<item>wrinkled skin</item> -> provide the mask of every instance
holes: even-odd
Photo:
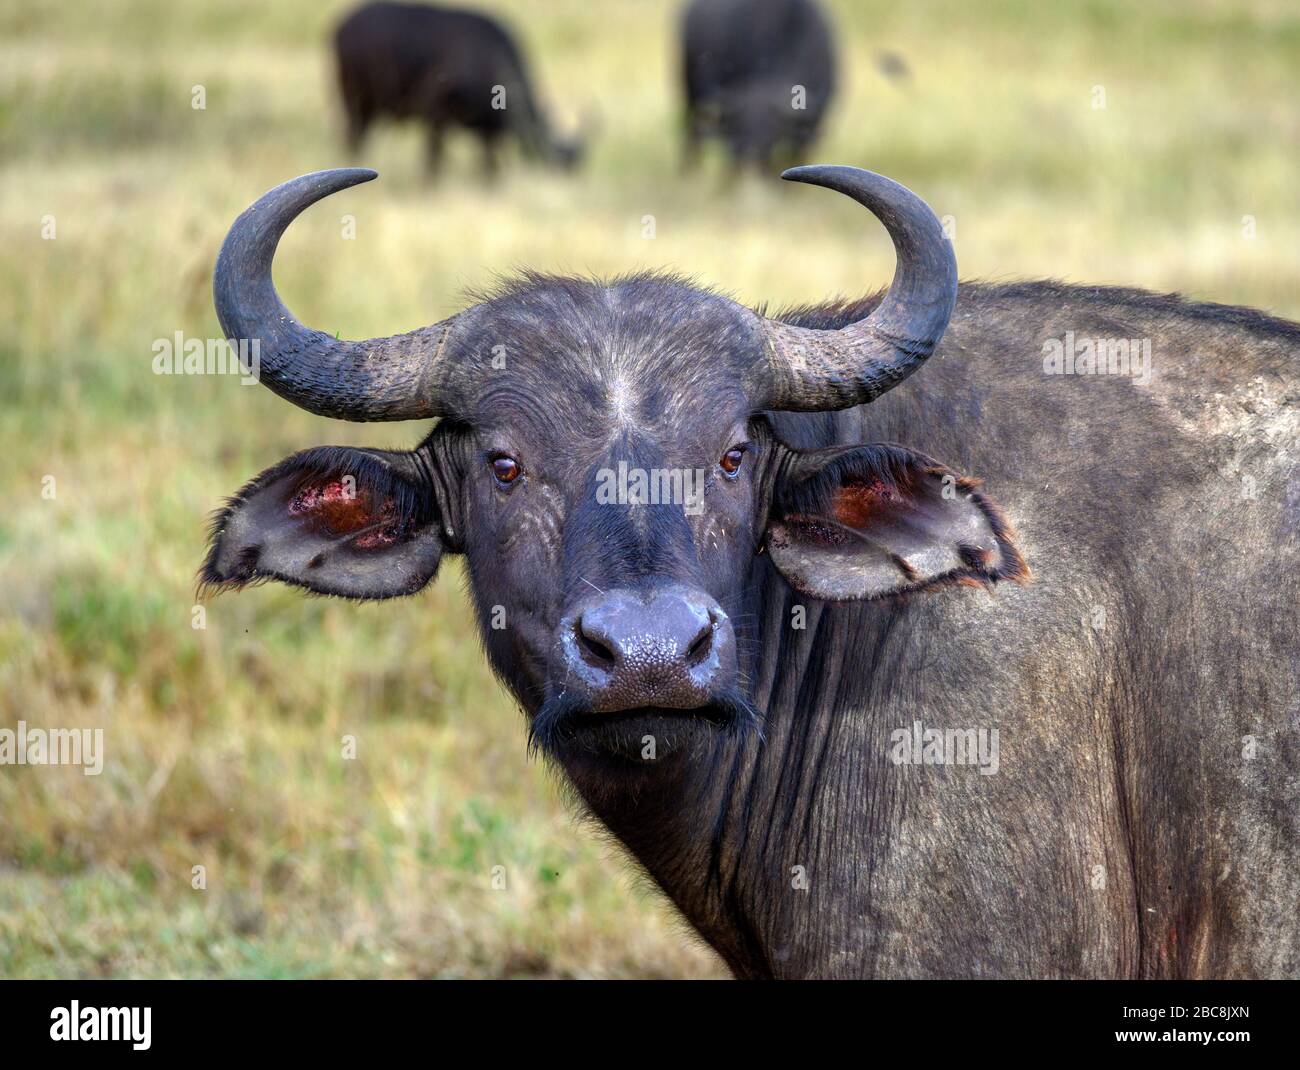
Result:
[[[739,976],[1044,977],[1294,976],[1300,972],[1300,709],[1300,482],[1297,367],[1300,327],[1251,312],[1132,292],[1060,287],[963,285],[948,335],[918,377],[867,406],[829,414],[750,414],[730,372],[734,348],[753,344],[727,304],[670,280],[636,279],[611,286],[532,279],[500,295],[483,320],[509,355],[505,369],[486,372],[474,412],[440,424],[412,455],[340,450],[303,469],[295,458],[253,482],[220,519],[206,580],[231,585],[270,575],[317,590],[385,597],[412,592],[433,576],[442,553],[465,552],[488,659],[532,719],[566,686],[555,630],[588,590],[687,582],[718,599],[736,633],[735,683],[756,719],[645,707],[610,716],[570,710],[541,743],[584,801]],[[789,519],[820,508],[846,518],[842,488],[863,485],[861,470],[807,450],[895,441],[960,474],[986,480],[981,501],[964,481],[951,515],[992,533],[1005,510],[1034,582],[970,590],[962,581],[1026,580],[1010,543],[991,537],[985,571],[874,579],[875,559],[845,557]],[[701,468],[708,473],[704,511],[595,504],[593,473],[616,463]],[[1046,377],[1040,346],[1065,332],[1153,339],[1154,376],[1143,386],[1121,376]],[[968,767],[898,766],[889,760],[890,733],[912,725],[999,729],[1002,752],[997,776]],[[302,527],[337,472],[362,472],[361,512]],[[806,326],[834,327],[863,316],[873,301],[788,316]],[[519,459],[523,475],[502,488],[489,464],[498,451]],[[818,472],[825,493],[793,501],[800,465]],[[737,478],[725,478],[718,459],[737,442],[747,446]],[[919,526],[925,537],[946,538],[948,515]],[[364,527],[368,549],[333,550]]]

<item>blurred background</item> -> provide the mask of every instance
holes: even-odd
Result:
[[[270,586],[213,599],[195,629],[195,583],[209,513],[247,479],[292,451],[326,442],[409,448],[425,433],[419,425],[347,425],[313,417],[234,377],[154,375],[155,339],[220,336],[211,305],[211,265],[230,221],[264,190],[302,172],[348,163],[328,40],[349,2],[113,0],[95,3],[2,0],[0,25],[0,726],[103,728],[107,762],[98,778],[74,768],[0,767],[0,976],[723,976],[724,970],[592,826],[575,819],[552,775],[526,755],[523,719],[485,667],[455,560],[415,599],[361,607]],[[825,2],[839,57],[839,89],[810,160],[868,166],[913,187],[947,221],[964,278],[1042,277],[1140,286],[1300,315],[1300,11],[1291,0]],[[360,158],[382,177],[311,210],[290,230],[276,263],[279,291],[304,322],[354,339],[415,328],[458,310],[466,292],[518,267],[602,275],[665,266],[771,307],[862,293],[889,282],[893,258],[882,230],[842,197],[751,175],[738,179],[717,150],[691,175],[681,173],[682,96],[677,53],[679,5],[640,0],[482,2],[504,20],[526,52],[535,90],[561,132],[595,112],[600,126],[582,166],[569,174],[505,154],[500,180],[484,182],[477,143],[453,131],[441,175],[426,177],[418,125],[378,127]],[[357,760],[341,759],[343,736],[357,738]],[[207,889],[191,888],[193,866],[205,866]]]

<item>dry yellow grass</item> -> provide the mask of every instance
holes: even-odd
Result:
[[[209,603],[205,630],[190,627],[205,516],[225,494],[288,452],[325,441],[409,446],[420,427],[334,425],[230,379],[154,376],[150,366],[155,338],[217,335],[209,293],[211,264],[228,223],[253,197],[289,176],[343,162],[325,40],[344,4],[118,0],[100,5],[9,3],[0,14],[0,440],[5,507],[0,519],[0,723],[104,728],[108,762],[99,778],[71,769],[0,768],[0,975],[714,976],[721,969],[590,828],[574,821],[545,770],[526,758],[521,719],[483,665],[455,566],[429,592],[401,604],[353,607],[268,587]],[[817,158],[874,167],[910,185],[953,220],[963,276],[1045,276],[1171,289],[1300,317],[1299,17],[1288,3],[1155,3],[854,4],[834,3],[845,81]],[[888,280],[892,258],[880,230],[830,193],[751,180],[731,187],[717,161],[690,182],[678,174],[674,7],[638,0],[498,5],[530,49],[536,82],[563,126],[596,107],[604,124],[586,169],[571,177],[517,165],[493,188],[480,183],[472,145],[458,144],[439,183],[423,181],[418,131],[386,129],[365,154],[382,180],[333,198],[295,224],[276,266],[282,294],[308,323],[356,338],[415,327],[459,308],[461,292],[513,267],[606,274],[656,266],[681,269],[751,302],[795,303],[866,290]],[[913,75],[897,84],[876,71],[878,48],[903,54]],[[341,759],[343,736],[358,737],[358,760]],[[192,866],[206,866],[207,890],[191,889]],[[342,215],[356,216],[356,240],[343,239]],[[192,86],[205,86],[206,109],[191,108]],[[506,889],[492,889],[493,866],[505,866]]]

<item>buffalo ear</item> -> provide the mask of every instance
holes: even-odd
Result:
[[[272,579],[321,593],[360,599],[381,599],[412,594],[424,587],[435,575],[444,549],[435,497],[416,454],[340,447],[322,447],[295,454],[258,476],[240,491],[214,518],[209,553],[199,575],[203,587],[224,589]]]
[[[977,489],[978,483],[919,453],[893,445],[876,444],[797,453],[775,488],[765,543],[775,565],[797,591],[825,600],[859,600],[926,590],[957,583],[985,585],[1001,580],[1027,581],[1029,573],[999,508]]]

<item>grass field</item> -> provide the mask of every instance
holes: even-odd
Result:
[[[156,338],[216,336],[210,269],[227,225],[254,197],[290,176],[344,161],[325,41],[346,3],[6,0],[0,7],[0,440],[4,501],[0,527],[0,724],[104,729],[104,772],[0,765],[0,976],[720,976],[724,972],[591,826],[575,820],[552,776],[526,755],[522,718],[485,669],[456,567],[415,600],[355,607],[268,587],[209,601],[203,629],[192,627],[206,517],[227,493],[290,451],[325,442],[410,446],[422,427],[342,424],[315,418],[233,378],[156,376],[150,367]],[[906,182],[953,222],[963,276],[1127,283],[1300,315],[1300,8],[1277,2],[889,3],[830,2],[841,46],[842,90],[815,159],[868,166]],[[382,180],[335,197],[294,224],[276,266],[281,293],[306,323],[356,338],[414,328],[457,309],[463,292],[515,267],[608,274],[654,265],[681,269],[751,302],[793,303],[864,291],[887,281],[893,261],[882,231],[842,197],[753,179],[732,187],[718,159],[690,180],[679,174],[673,4],[545,0],[481,6],[504,13],[530,51],[534,76],[562,128],[596,110],[602,126],[586,168],[571,177],[517,164],[494,187],[481,183],[473,145],[458,142],[438,183],[424,180],[418,131],[384,129],[364,154]],[[893,82],[875,64],[882,47],[906,57],[912,77]],[[357,759],[340,757],[345,735],[357,738]]]

